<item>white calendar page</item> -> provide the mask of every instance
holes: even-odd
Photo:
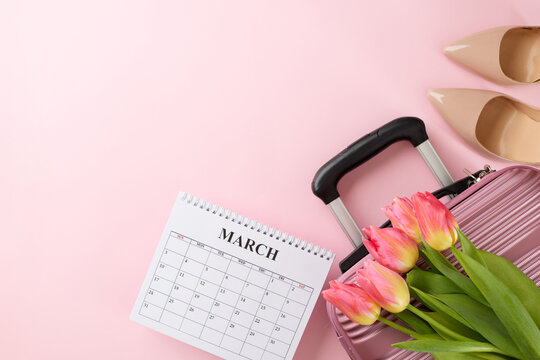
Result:
[[[218,207],[181,192],[175,204],[131,314],[131,320],[226,359],[292,359],[330,268],[334,255]]]

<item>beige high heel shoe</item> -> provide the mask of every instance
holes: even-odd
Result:
[[[540,81],[540,27],[519,27],[505,26],[491,29],[471,35],[450,44],[444,48],[444,53],[453,60],[462,64],[488,79],[503,84],[528,84]]]
[[[471,145],[477,148],[485,150],[501,158],[512,161],[531,164],[540,164],[540,109],[524,104],[515,99],[501,93],[484,90],[464,89],[434,89],[429,92],[429,98],[445,120],[450,124],[457,133]]]

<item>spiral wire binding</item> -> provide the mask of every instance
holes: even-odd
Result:
[[[283,242],[319,257],[329,260],[335,255],[331,251],[320,247],[293,236],[285,233],[261,223],[243,216],[224,208],[206,201],[187,193],[181,193],[180,198],[187,203],[206,211],[212,213],[248,228]]]

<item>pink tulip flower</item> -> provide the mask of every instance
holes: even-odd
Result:
[[[411,200],[405,197],[400,198],[395,198],[390,206],[383,207],[382,210],[390,220],[393,227],[403,231],[417,243],[421,244],[421,231],[413,209],[413,204]]]
[[[417,219],[424,239],[432,248],[438,251],[442,251],[447,249],[451,246],[455,244],[458,238],[458,224],[456,220],[449,210],[434,196],[428,192],[423,193],[417,193],[412,196],[412,200],[415,214]]]
[[[419,256],[418,247],[415,241],[410,238],[406,233],[399,229],[393,228],[379,228],[371,226],[372,227],[361,229],[367,238],[363,238],[364,245],[376,261],[388,268],[399,273],[405,273],[414,267]]]
[[[397,273],[371,260],[364,261],[362,269],[358,270],[355,279],[357,284],[379,305],[386,310],[393,313],[398,313],[404,310],[410,302],[410,295],[408,287],[404,279]]]
[[[335,306],[351,320],[362,325],[371,325],[377,320],[381,309],[365,291],[353,284],[345,284],[335,281],[330,281],[331,288],[323,291],[322,294],[326,300]]]

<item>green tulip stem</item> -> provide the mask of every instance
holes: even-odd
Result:
[[[379,316],[378,319],[381,322],[389,326],[406,334],[416,339],[417,339],[421,338],[420,334],[417,333],[407,328],[397,324],[387,319],[382,316]]]
[[[450,337],[456,340],[463,341],[472,341],[472,339],[466,337],[448,328],[444,325],[429,316],[422,311],[413,306],[412,304],[407,305],[407,309],[415,314],[419,317],[424,320],[438,333],[442,336],[441,332]]]

